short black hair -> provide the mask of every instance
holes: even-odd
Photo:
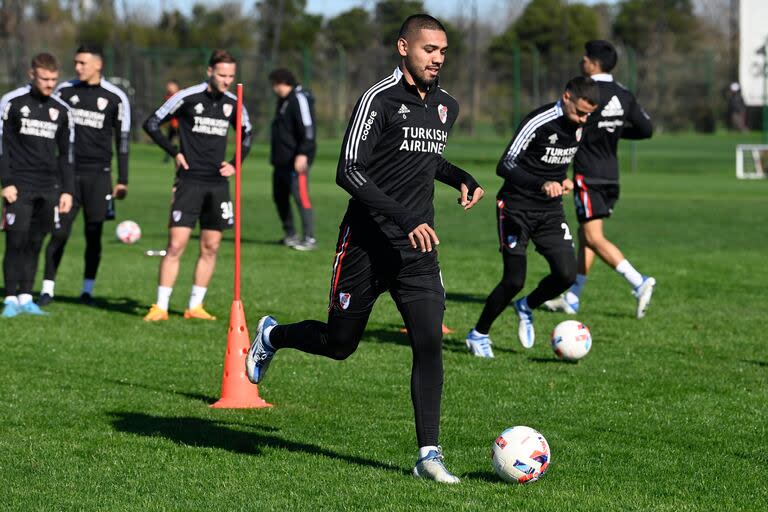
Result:
[[[214,68],[217,64],[222,63],[227,63],[236,64],[236,60],[228,51],[221,49],[217,49],[212,52],[209,61],[209,67]]]
[[[585,55],[591,60],[598,62],[602,71],[608,73],[615,67],[618,58],[616,49],[610,41],[602,40],[591,40],[585,43]]]
[[[593,105],[597,106],[599,103],[599,89],[596,82],[588,77],[578,76],[573,78],[566,84],[565,91],[570,92],[574,99],[575,100],[582,99]]]
[[[401,38],[407,40],[414,35],[414,33],[420,30],[438,30],[445,33],[446,29],[440,21],[428,14],[420,13],[409,16],[403,23],[400,29],[398,38]]]
[[[278,68],[269,73],[268,78],[272,84],[285,84],[291,86],[297,86],[297,81],[293,73],[289,70],[285,68]]]
[[[81,43],[76,50],[74,54],[88,53],[97,56],[103,60],[103,50],[100,46],[88,43]]]

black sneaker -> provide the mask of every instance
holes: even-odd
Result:
[[[51,303],[52,303],[54,299],[53,298],[50,294],[44,293],[39,296],[39,297],[37,301],[38,306],[43,307],[47,306]]]
[[[81,294],[80,299],[81,304],[92,307],[96,307],[97,305],[95,300],[92,295],[85,292]]]

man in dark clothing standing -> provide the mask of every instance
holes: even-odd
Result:
[[[69,107],[60,99],[52,95],[59,76],[57,61],[51,54],[41,53],[33,58],[30,71],[31,84],[5,94],[0,101],[0,180],[4,200],[2,226],[6,234],[5,254],[3,264],[6,292],[2,317],[13,317],[21,313],[41,315],[45,313],[32,301],[32,289],[43,239],[52,229],[60,214],[66,214],[72,208],[74,144],[74,127]]]
[[[313,212],[308,190],[309,171],[316,152],[314,112],[314,99],[310,93],[297,84],[296,78],[289,70],[281,68],[271,72],[269,76],[277,101],[276,111],[271,130],[271,163],[273,167],[273,196],[284,231],[283,245],[303,251],[316,249]],[[289,198],[292,194],[300,213],[304,237],[300,240],[296,233]]]

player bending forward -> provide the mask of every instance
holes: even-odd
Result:
[[[497,197],[497,211],[498,233],[503,262],[503,275],[500,282],[487,298],[485,306],[475,327],[467,334],[466,345],[475,356],[493,358],[489,332],[492,324],[524,286],[527,263],[526,249],[530,240],[534,242],[537,250],[547,261],[550,267],[550,274],[543,278],[532,292],[513,303],[519,318],[518,338],[525,348],[532,348],[535,340],[532,311],[549,299],[556,297],[573,283],[576,273],[576,260],[571,233],[563,211],[562,196],[573,190],[573,182],[567,178],[567,169],[577,151],[582,135],[582,127],[597,106],[599,92],[594,81],[588,78],[576,77],[569,81],[560,100],[533,111],[523,120],[497,166],[497,174],[505,179]]]
[[[276,350],[290,348],[339,360],[348,358],[357,348],[375,302],[380,294],[389,290],[404,320],[413,353],[411,388],[419,452],[413,475],[445,483],[458,483],[459,479],[446,469],[438,442],[443,373],[441,328],[445,299],[435,247],[439,242],[434,230],[433,183],[436,179],[461,191],[460,202],[465,209],[473,207],[484,193],[472,176],[443,159],[442,155],[449,132],[458,115],[458,102],[438,86],[438,76],[444,61],[448,42],[444,26],[430,15],[418,14],[407,18],[401,28],[396,47],[402,61],[393,73],[368,89],[356,103],[344,138],[337,173],[337,183],[352,196],[341,224],[336,257],[333,267],[327,323],[309,320],[281,326],[270,316],[262,317],[247,357],[246,368],[250,380],[255,383],[262,381]]]

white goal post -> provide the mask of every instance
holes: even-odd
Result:
[[[765,179],[768,175],[766,171],[768,171],[768,144],[741,144],[736,146],[736,177],[739,179]]]

